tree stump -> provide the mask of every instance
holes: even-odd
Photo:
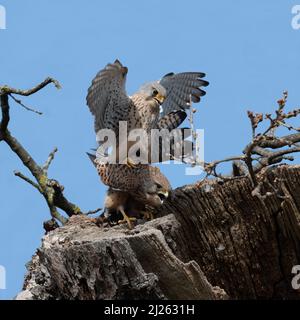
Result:
[[[292,288],[292,267],[300,264],[300,166],[282,165],[268,170],[260,177],[262,197],[253,193],[253,187],[249,177],[241,177],[221,183],[216,180],[208,180],[174,190],[171,197],[160,210],[155,220],[137,226],[132,230],[128,230],[126,226],[118,226],[111,228],[100,228],[87,216],[73,216],[65,226],[50,232],[44,236],[42,245],[29,263],[23,290],[16,299],[228,299],[300,299],[300,292]]]

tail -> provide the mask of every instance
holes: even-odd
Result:
[[[193,150],[194,146],[193,142],[186,139],[191,136],[192,132],[190,128],[178,128],[173,133],[169,141],[170,145],[164,146],[163,140],[160,137],[158,148],[153,148],[149,154],[155,156],[148,160],[152,163],[156,162],[160,163],[170,159],[171,160],[184,160],[193,156]]]
[[[170,154],[171,160],[184,160],[188,158],[192,158],[193,156],[194,145],[192,141],[186,139],[189,138],[192,134],[192,132],[190,128],[180,128],[175,134],[170,141]],[[176,141],[176,137],[180,138],[181,143],[183,144],[177,144]],[[163,159],[163,154],[160,154],[160,163]],[[180,157],[176,159],[177,158],[175,156]],[[162,146],[159,147],[162,148]]]
[[[170,131],[177,128],[178,127],[183,123],[187,116],[186,112],[182,110],[177,110],[179,111],[175,111],[171,112],[160,119],[157,125],[157,128],[160,129],[167,129]]]

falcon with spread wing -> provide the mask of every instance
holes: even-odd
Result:
[[[95,119],[94,125],[96,134],[102,129],[112,129],[118,139],[119,127],[119,121],[126,121],[127,125],[128,131],[139,128],[144,129],[149,133],[151,129],[167,129],[170,131],[177,127],[183,122],[186,117],[185,109],[190,108],[190,102],[199,102],[201,97],[206,94],[203,88],[210,84],[204,80],[205,74],[200,72],[169,73],[158,81],[148,83],[143,86],[133,96],[128,96],[125,89],[126,76],[128,71],[127,67],[123,66],[118,59],[113,64],[109,64],[96,75],[88,91],[87,100],[87,104]]]
[[[128,132],[134,129],[144,129],[149,135],[152,129],[166,129],[171,131],[179,126],[187,116],[185,110],[191,107],[191,102],[198,102],[205,93],[202,88],[207,86],[208,82],[204,80],[205,74],[200,72],[170,73],[166,75],[160,80],[146,84],[137,92],[131,96],[126,95],[125,83],[128,70],[117,59],[113,64],[109,64],[97,74],[88,91],[87,102],[90,110],[95,118],[95,130],[96,134],[103,129],[111,129],[115,134],[117,139],[119,135],[119,121],[126,121]],[[116,164],[103,162],[101,157],[95,159],[95,155],[89,155],[96,167],[102,181],[106,185],[110,187],[105,201],[107,210],[120,212],[127,223],[131,227],[130,217],[126,215],[132,210],[146,211],[147,208],[158,208],[167,197],[171,188],[167,179],[158,168],[145,164],[138,164],[134,166],[129,166],[125,164]],[[117,140],[117,148],[120,147]]]

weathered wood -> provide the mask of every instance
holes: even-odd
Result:
[[[273,192],[272,188],[268,184],[275,186],[288,198],[284,200],[274,195],[261,199],[252,195],[252,187],[248,178],[242,178],[219,185],[215,182],[200,184],[177,189],[174,194],[174,200],[163,209],[163,214],[174,213],[182,228],[180,239],[174,239],[180,249],[180,257],[183,262],[193,259],[198,263],[211,284],[221,286],[231,298],[241,299],[300,298],[300,293],[294,290],[290,284],[293,276],[291,272],[293,265],[300,265],[300,253],[299,249],[300,229],[300,166],[283,166],[269,171],[264,179],[263,190]]]
[[[243,299],[300,298],[300,294],[291,287],[292,267],[300,264],[300,166],[280,166],[269,171],[263,179],[262,192],[274,192],[273,187],[277,189],[277,193],[264,198],[252,195],[253,188],[250,181],[246,176],[220,184],[216,181],[208,181],[179,188],[173,192],[172,199],[163,206],[159,213],[161,217],[143,225],[139,225],[133,230],[126,230],[126,226],[117,226],[111,229],[99,228],[88,217],[74,215],[64,227],[52,231],[44,237],[42,246],[29,264],[23,292],[19,294],[18,299],[214,299],[227,298],[224,289],[231,299]]]
[[[159,299],[215,299],[214,290],[207,281],[200,268],[194,261],[183,263],[173,254],[166,242],[168,238],[159,229],[161,224],[177,232],[179,225],[174,216],[170,215],[163,218],[157,219],[145,225],[138,226],[132,231],[127,230],[125,226],[102,230],[93,223],[89,218],[82,216],[72,217],[67,225],[50,233],[44,237],[42,246],[33,259],[29,266],[29,274],[25,282],[28,297],[40,299]],[[24,291],[19,298],[24,298]]]

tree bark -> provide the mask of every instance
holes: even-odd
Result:
[[[90,219],[84,216],[73,216],[66,225],[47,234],[43,239],[42,245],[28,265],[28,273],[25,280],[23,290],[16,299],[227,299],[300,299],[300,292],[293,289],[291,283],[293,277],[292,268],[300,263],[300,166],[282,165],[269,170],[259,178],[262,184],[261,191],[268,196],[255,196],[249,177],[242,177],[221,183],[216,180],[209,180],[176,189],[160,211],[157,219],[137,226],[132,230],[128,230],[125,225],[111,228],[100,228]]]

